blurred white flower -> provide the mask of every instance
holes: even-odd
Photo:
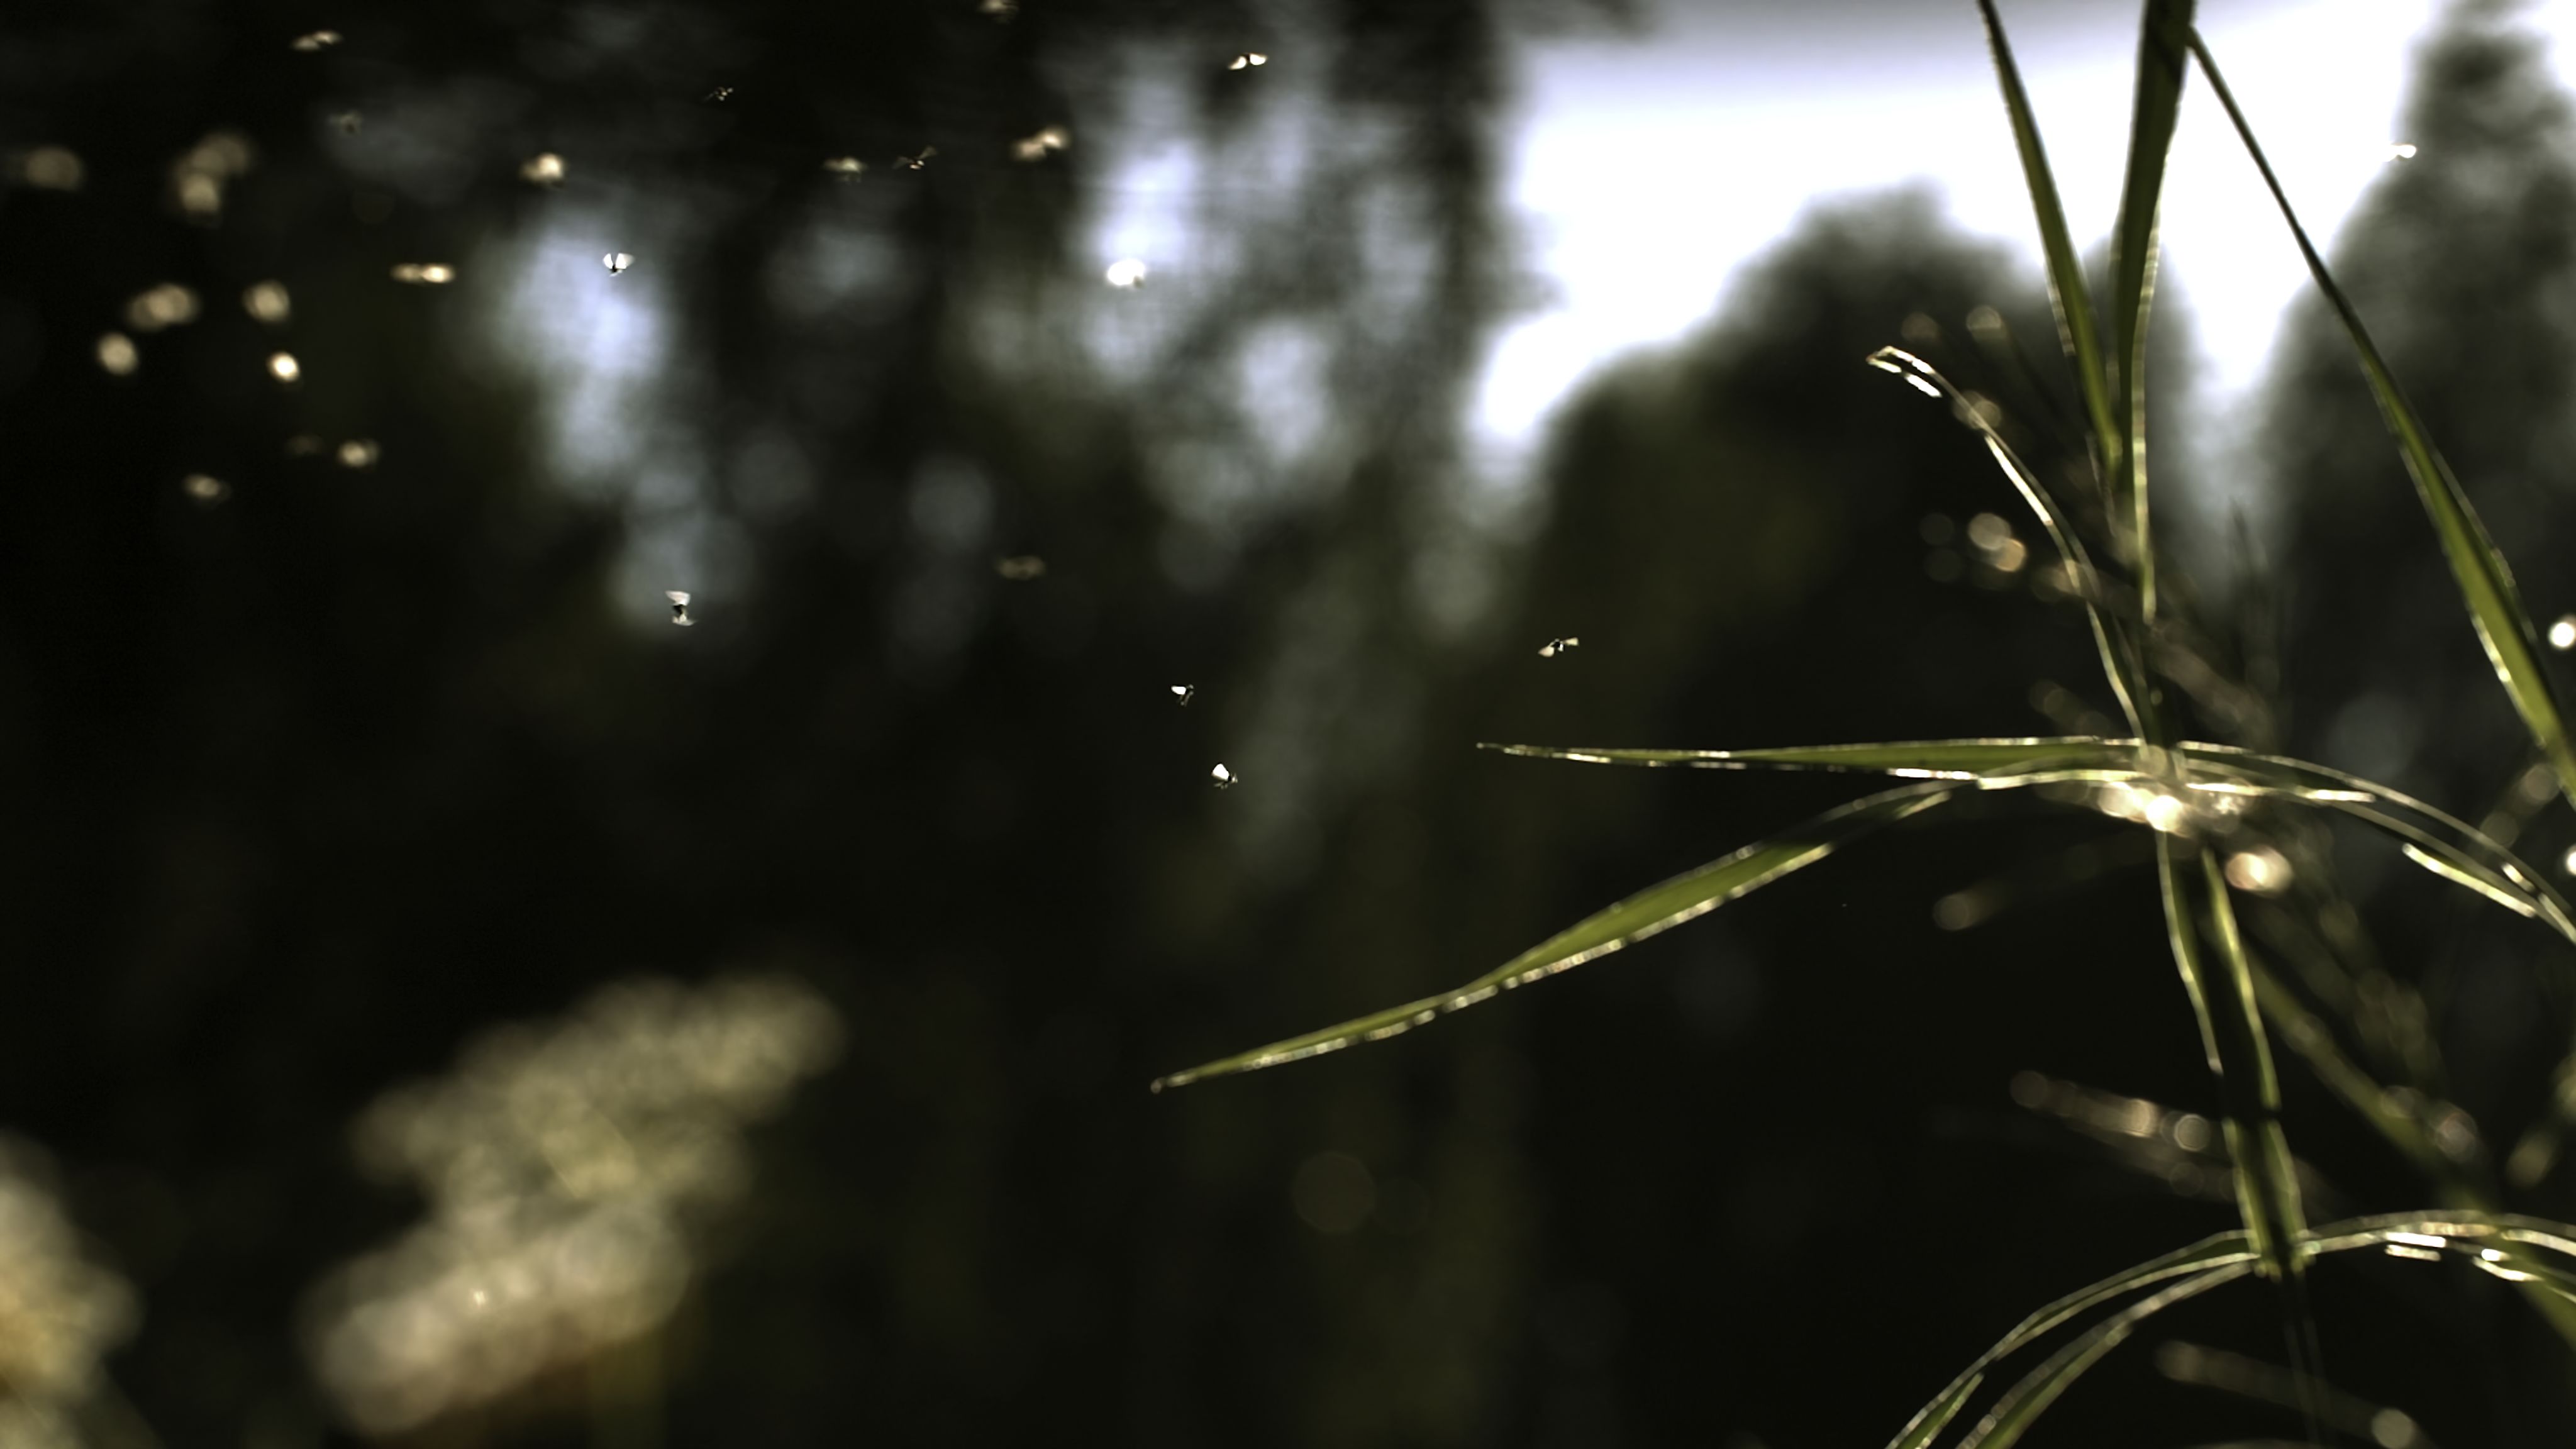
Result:
[[[357,1153],[373,1175],[418,1183],[431,1203],[431,1219],[393,1245],[342,1266],[316,1292],[309,1306],[310,1349],[324,1387],[362,1431],[397,1433],[456,1409],[499,1399],[523,1383],[655,1330],[677,1307],[693,1271],[692,1235],[745,1188],[749,1169],[739,1129],[778,1110],[795,1084],[825,1067],[838,1051],[839,1020],[822,998],[794,980],[749,977],[693,989],[663,980],[620,984],[597,993],[557,1024],[502,1026],[471,1044],[447,1078],[397,1089],[372,1104],[356,1126]]]
[[[78,1445],[71,1418],[100,1387],[100,1359],[132,1333],[139,1316],[133,1292],[124,1279],[95,1260],[59,1205],[47,1156],[31,1144],[0,1133],[0,1445]]]

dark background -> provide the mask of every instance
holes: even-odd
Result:
[[[1151,1096],[1154,1075],[1467,979],[1594,907],[1861,792],[1840,779],[1594,770],[1476,753],[1477,740],[1718,746],[2108,728],[2080,616],[2030,588],[2051,556],[1970,434],[1860,358],[1900,340],[1988,394],[2051,471],[2077,456],[2040,284],[1906,194],[1826,209],[1692,340],[1597,376],[1552,427],[1531,504],[1496,508],[1456,423],[1480,348],[1525,294],[1494,171],[1508,48],[1541,26],[1619,24],[1615,10],[1442,0],[1265,7],[1066,0],[995,18],[968,3],[291,6],[21,3],[0,20],[0,142],[77,152],[83,186],[0,191],[0,1125],[49,1151],[66,1208],[143,1305],[85,1422],[100,1441],[307,1446],[346,1437],[303,1351],[314,1284],[420,1218],[418,1192],[356,1170],[352,1120],[498,1022],[556,1018],[604,982],[786,971],[832,1000],[847,1038],[838,1064],[752,1133],[753,1191],[694,1227],[699,1271],[644,1372],[562,1371],[412,1435],[432,1444],[1875,1444],[2030,1307],[2235,1220],[2210,1159],[2087,1134],[2014,1100],[2017,1071],[2204,1112],[2215,1106],[2131,828],[2041,800],[1999,800],[1871,841],[1680,932],[1392,1043]],[[2340,340],[2311,312],[2274,386],[2263,451],[2280,527],[2241,535],[2173,475],[2176,551],[2240,582],[2179,604],[2195,656],[2238,684],[2194,728],[2379,776],[2498,829],[2553,869],[2572,832],[2510,798],[2526,754]],[[2391,170],[2337,260],[2546,620],[2576,604],[2568,404],[2576,376],[2576,166],[2566,102],[2513,29],[2467,5],[2422,59],[2407,131],[2442,160]],[[2564,1170],[2516,1185],[2497,1165],[2546,1110],[2572,1014],[2565,948],[2352,840],[2278,827],[2314,852],[2266,940],[2332,939],[2306,986],[2355,1058],[2473,1136],[2429,1182],[2282,1054],[2316,1217],[2458,1202],[2463,1182],[2522,1212],[2576,1213]],[[2505,1287],[2444,1266],[2331,1262],[2315,1288],[2329,1375],[2446,1445],[2564,1444],[2576,1421],[2567,1351]],[[2299,1433],[2295,1415],[2158,1377],[2152,1343],[2174,1336],[2280,1359],[2279,1306],[2249,1286],[2159,1322],[2061,1405],[2046,1442],[2160,1445]],[[1130,293],[1104,287],[1080,218],[1144,87],[1230,164],[1187,198],[1199,256]],[[547,421],[568,384],[526,314],[629,284],[653,287],[662,365],[622,400],[614,477],[573,477]],[[92,350],[138,292],[175,281],[204,305],[114,378]],[[220,128],[256,149],[212,225],[172,204],[172,163]],[[2002,572],[1951,532],[1982,511],[2012,519],[2030,562]],[[1301,393],[1241,381],[1283,334],[1323,360]],[[288,451],[296,436],[377,441],[371,470]],[[295,299],[281,331],[235,302],[270,277]],[[1073,147],[1023,165],[1010,143],[1055,123]],[[389,281],[399,261],[455,264],[445,289]],[[516,176],[543,149],[571,169],[559,191]],[[695,588],[694,629],[662,623],[665,587]],[[2187,391],[2177,311],[2158,376]],[[860,257],[835,291],[804,256]],[[1283,112],[1308,139],[1272,165]]]

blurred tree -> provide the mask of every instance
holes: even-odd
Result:
[[[599,979],[750,963],[799,968],[832,990],[854,1030],[849,1064],[779,1129],[731,1267],[667,1335],[659,1413],[681,1442],[989,1441],[1093,1418],[1145,1444],[1257,1432],[1284,1442],[1460,1442],[1490,1412],[1497,1314],[1451,1315],[1430,1288],[1392,1336],[1318,1283],[1290,1185],[1324,1149],[1402,1137],[1418,1113],[1380,1091],[1158,1103],[1140,1085],[1175,1054],[1166,1023],[1247,979],[1291,980],[1316,831],[1400,760],[1421,633],[1410,559],[1449,528],[1457,389],[1501,297],[1488,167],[1499,39],[1484,5],[1439,1],[1318,11],[959,3],[891,6],[375,7],[326,45],[255,11],[29,7],[6,22],[5,133],[77,153],[86,186],[1,193],[0,440],[19,522],[4,541],[5,797],[18,812],[0,938],[22,971],[0,1024],[0,1114],[63,1152],[76,1207],[137,1274],[147,1311],[114,1375],[173,1442],[323,1432],[290,1332],[305,1287],[413,1213],[350,1176],[344,1124],[394,1081],[439,1068],[477,1024],[558,1009]],[[1473,1308],[1512,1286],[1508,1146],[1430,1126],[1420,1152],[1456,1180],[1439,1241]],[[1140,215],[1161,225],[1146,287],[1112,292],[1091,249]],[[449,1435],[586,1438],[545,1394]],[[146,334],[123,319],[129,297],[183,286],[199,315]],[[293,312],[272,328],[234,300],[274,278]],[[129,332],[141,369],[103,373],[93,341]],[[697,594],[688,633],[659,622],[667,587]],[[393,281],[398,263],[452,265],[445,289]],[[1219,798],[1205,772],[1222,756],[1252,783]],[[1000,578],[1001,555],[1044,558],[1041,579]],[[539,153],[560,157],[559,187],[521,180]],[[294,388],[262,371],[273,350],[298,358]],[[375,446],[369,471],[334,462],[348,440]]]
[[[2333,265],[2511,561],[2529,604],[2545,620],[2562,611],[2571,586],[2550,544],[2569,526],[2567,493],[2551,476],[2571,440],[2561,402],[2576,371],[2576,128],[2535,37],[2508,24],[2513,6],[2462,2],[2426,43],[2400,129],[2421,150],[2416,160],[2393,164],[2349,224]],[[2463,615],[2453,583],[2342,336],[2321,304],[2309,299],[2298,311],[2273,388],[2267,437],[2280,511],[2278,578],[2286,599],[2285,665],[2292,738],[2315,757],[2422,792],[2476,818],[2519,774],[2523,736]]]
[[[2563,403],[2576,371],[2576,126],[2537,37],[2513,23],[2518,6],[2458,0],[2423,45],[2399,130],[2418,154],[2391,167],[2344,229],[2332,265],[2516,572],[2525,603],[2544,625],[2576,599],[2563,545],[2576,535],[2576,498],[2558,475],[2575,439]],[[2264,436],[2277,540],[2268,588],[2279,597],[2285,741],[2291,752],[2396,784],[2475,822],[2537,864],[2554,869],[2571,836],[2546,778],[2469,625],[2431,529],[2337,325],[2313,297],[2295,311],[2268,394]],[[2460,1155],[2467,1173],[2494,1175],[2517,1210],[2563,1216],[2576,1206],[2564,1169],[2549,1174],[2551,1133],[2530,1136],[2570,1047],[2571,998],[2556,945],[2465,905],[2459,894],[2368,849],[2336,856],[2341,886],[2366,906],[2367,937],[2347,930],[2348,954],[2388,962],[2365,971],[2357,1023],[2421,990],[2436,1028],[2420,1088],[2465,1107],[2481,1130]],[[2576,1420],[2576,1398],[2531,1386],[2563,1384],[2564,1348],[2524,1315],[2446,1320],[2484,1345],[2476,1360],[2499,1439],[2552,1443]]]

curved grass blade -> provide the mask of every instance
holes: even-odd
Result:
[[[1953,1384],[1914,1417],[1891,1445],[1889,1449],[1924,1449],[1956,1416],[1983,1383],[1983,1375],[1971,1373]]]
[[[2009,1449],[2059,1396],[2098,1361],[2134,1333],[2139,1325],[2163,1309],[2245,1276],[2253,1267],[2247,1262],[2212,1269],[2173,1284],[2129,1306],[2074,1340],[2016,1385],[1960,1443],[1959,1449]]]
[[[2006,1393],[1960,1444],[1960,1449],[2005,1449],[2079,1376],[2156,1311],[2254,1272],[2258,1261],[2243,1232],[2232,1232],[2205,1239],[2102,1280],[2031,1315],[1986,1351],[1917,1414],[1888,1449],[1926,1449],[1937,1433],[1933,1419],[1949,1422],[1996,1365],[2085,1313],[2160,1283],[2171,1285],[2122,1307],[2072,1341]],[[2384,1215],[2327,1225],[2303,1236],[2294,1249],[2303,1260],[2376,1247],[2405,1257],[2452,1255],[2506,1281],[2531,1285],[2547,1294],[2576,1300],[2576,1225],[2488,1212],[2457,1211]]]
[[[2075,575],[2076,592],[2085,609],[2107,681],[2131,727],[2142,735],[2153,733],[2152,712],[2145,707],[2152,695],[2144,664],[2144,653],[2126,629],[2107,622],[2100,601],[2100,577],[2088,554],[2041,481],[1972,402],[1941,373],[1919,357],[1896,347],[1884,347],[1865,360],[1872,366],[1904,378],[1918,389],[1951,402],[1954,416],[1980,435],[1994,458]]]
[[[2118,1273],[2059,1299],[2032,1313],[1964,1370],[1916,1415],[1887,1449],[1918,1449],[1930,1443],[1936,1429],[1922,1429],[1937,1415],[1946,1423],[1994,1365],[2092,1308],[2148,1286],[2204,1270],[2235,1264],[2250,1266],[2255,1261],[2242,1231],[2218,1234]]]
[[[2148,0],[2143,8],[2129,153],[2121,205],[2112,240],[2112,290],[2109,319],[2113,335],[2108,360],[2119,429],[2117,466],[2108,479],[2112,518],[2125,517],[2142,618],[2151,625],[2156,617],[2156,573],[2149,512],[2146,436],[2145,346],[2157,264],[2160,191],[2180,103],[2195,0]]]
[[[2157,860],[2171,950],[2197,1019],[2210,1072],[2218,1079],[2226,1109],[2222,1124],[2248,1238],[2265,1277],[2288,1280],[2303,1268],[2295,1248],[2307,1232],[2293,1163],[2281,1125],[2278,1080],[2257,1003],[2250,969],[2215,852],[2196,850],[2197,862],[2182,862],[2174,838],[2159,832]]]
[[[2562,712],[2539,661],[2537,639],[2508,567],[2460,484],[2406,399],[2352,304],[2335,282],[2294,212],[2276,176],[2202,38],[2195,31],[2190,46],[2278,206],[2319,289],[2334,310],[2356,351],[2363,373],[2417,489],[2481,643],[2503,687],[2571,802],[2576,804],[2576,747],[2572,747]]]
[[[1826,857],[1864,834],[1943,804],[1957,788],[1947,784],[1914,784],[1875,794],[1828,811],[1783,834],[1746,847],[1612,905],[1459,988],[1161,1077],[1151,1085],[1155,1092],[1208,1077],[1257,1070],[1397,1034],[1520,985],[1586,963],[1696,917]]]
[[[2064,348],[2078,375],[2080,393],[2095,437],[2094,464],[2105,479],[2115,474],[2119,460],[2113,450],[2120,434],[2093,309],[2035,118],[2003,26],[1992,0],[1978,1],[2040,234],[2052,301]]]
[[[2169,747],[2122,739],[2071,736],[2009,739],[1921,741],[1721,751],[1482,745],[1506,754],[1592,763],[1719,769],[1783,768],[1854,771],[1972,783],[1981,789],[2005,789],[2065,781],[2136,785],[2159,791],[2267,799],[2336,809],[2396,839],[2410,861],[2549,927],[2576,944],[2576,915],[2543,876],[2489,836],[2436,807],[2383,785],[2314,763],[2190,740]]]

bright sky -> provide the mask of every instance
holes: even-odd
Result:
[[[1678,337],[1713,311],[1744,264],[1783,237],[1815,198],[1931,179],[1965,231],[2010,242],[2038,266],[2031,212],[1973,4],[1904,0],[1867,15],[1869,0],[1727,9],[1666,0],[1648,33],[1543,41],[1527,54],[1508,194],[1531,238],[1525,262],[1553,288],[1553,302],[1507,331],[1490,362],[1474,420],[1479,437],[1506,455],[1519,454],[1579,378],[1622,351]],[[2199,25],[2313,234],[2331,235],[2384,166],[2442,164],[2430,150],[2399,164],[2389,160],[2413,49],[2442,8],[2433,0],[2201,0]],[[2285,307],[2307,282],[2300,260],[2200,75],[2189,77],[2163,208],[2165,266],[2192,308],[2210,403],[2227,411],[2256,383]],[[2001,0],[2079,246],[2106,236],[2115,214],[2129,117],[2137,8],[2133,0]],[[2564,76],[2576,31],[2576,0],[2545,0],[2526,9],[2524,22],[2553,40],[2552,60]]]

